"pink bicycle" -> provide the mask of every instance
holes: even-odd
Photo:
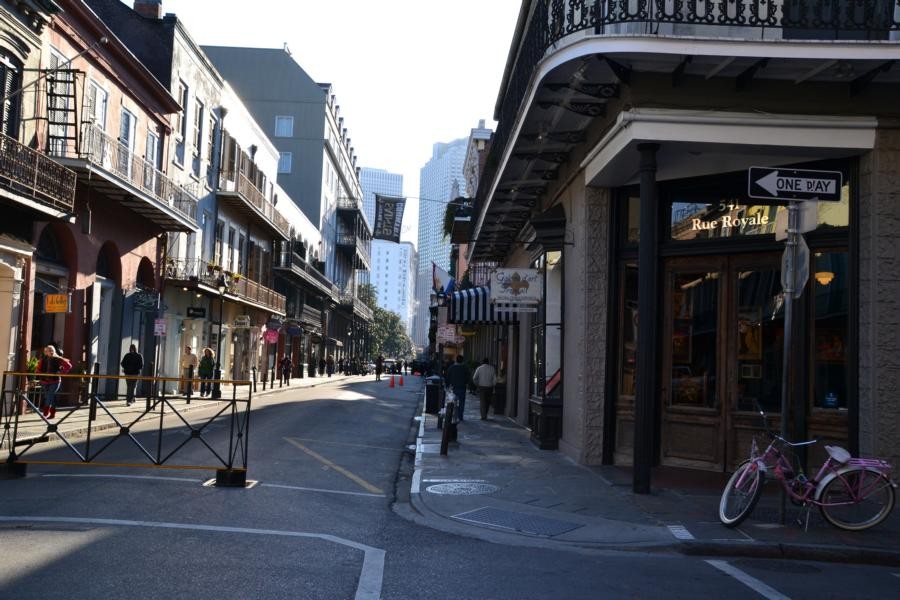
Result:
[[[863,530],[881,523],[894,508],[896,483],[891,479],[892,467],[889,462],[879,459],[853,458],[845,449],[834,446],[824,446],[829,456],[814,478],[808,479],[800,468],[795,468],[788,456],[793,448],[815,444],[817,440],[793,443],[770,431],[766,424],[766,432],[772,441],[760,456],[755,438],[751,444],[751,457],[739,466],[727,482],[719,504],[719,520],[727,527],[736,527],[751,514],[760,497],[767,473],[773,472],[793,504],[807,508],[807,523],[811,506],[818,506],[823,517],[835,527],[853,531]],[[765,412],[759,410],[765,424]]]

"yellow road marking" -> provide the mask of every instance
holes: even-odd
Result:
[[[340,442],[328,441],[311,438],[292,438],[292,439],[305,442],[313,442],[321,444],[335,445],[355,447],[372,449],[383,450],[394,452],[402,452],[404,449],[378,446]]]
[[[292,438],[285,437],[285,440],[309,455],[355,482],[364,489],[372,493],[383,494],[384,492],[377,487],[373,485],[351,472],[343,468],[324,457]]]

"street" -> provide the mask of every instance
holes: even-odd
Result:
[[[409,506],[409,472],[421,398],[420,381],[410,376],[405,387],[389,388],[387,381],[353,378],[256,397],[250,427],[249,479],[257,483],[244,489],[203,486],[213,474],[201,471],[30,465],[26,479],[0,481],[0,544],[4,550],[0,582],[0,597],[9,598],[329,598],[455,598],[469,599],[580,598],[883,598],[900,596],[900,568],[729,557],[688,557],[676,553],[543,547],[491,537],[494,530],[481,528],[478,537],[431,527]],[[202,455],[202,448],[186,445],[177,463],[190,465],[192,453]],[[132,451],[114,444],[104,459],[112,462]],[[67,449],[53,446],[42,458],[65,458]],[[206,408],[189,414],[199,419]]]

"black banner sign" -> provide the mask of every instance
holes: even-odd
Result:
[[[376,204],[375,221],[373,229],[373,239],[381,239],[399,243],[400,239],[402,220],[405,204],[405,198],[388,197],[375,194]]]

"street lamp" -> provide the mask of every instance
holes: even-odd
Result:
[[[221,349],[223,333],[223,322],[224,300],[225,293],[228,289],[223,275],[220,275],[216,282],[217,288],[220,298],[220,304],[217,343],[215,372],[214,375],[215,383],[214,381],[211,397],[215,399],[221,398],[221,391],[220,382],[222,374],[221,367]]]

